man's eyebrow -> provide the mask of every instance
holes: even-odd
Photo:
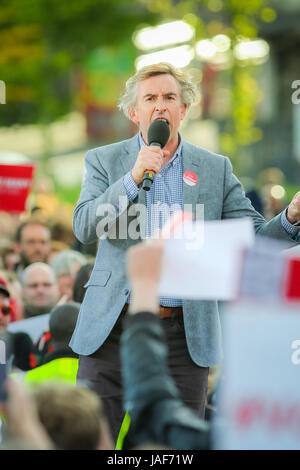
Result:
[[[175,92],[168,92],[163,95],[168,97],[171,96],[177,96],[177,93]],[[145,99],[149,97],[153,97],[158,96],[152,93],[148,93],[142,97]]]

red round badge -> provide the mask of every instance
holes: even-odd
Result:
[[[183,175],[183,179],[185,183],[191,186],[193,186],[197,184],[198,180],[197,175],[194,173],[190,171],[185,171]]]

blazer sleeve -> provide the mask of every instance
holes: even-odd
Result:
[[[123,176],[112,183],[110,181],[110,176],[104,167],[101,160],[101,156],[98,155],[96,150],[89,150],[85,158],[85,168],[81,191],[78,201],[73,214],[73,229],[76,237],[81,243],[86,244],[93,243],[105,233],[104,229],[106,225],[113,224],[116,220],[127,207],[129,202],[123,181]],[[105,146],[101,151],[105,153]],[[112,153],[111,158],[115,157]]]
[[[241,184],[232,171],[232,166],[230,161],[226,156],[224,159],[224,177],[223,200],[223,207],[222,218],[251,217],[254,225],[255,232],[257,235],[268,236],[274,238],[285,240],[293,244],[296,244],[292,237],[284,228],[281,221],[281,214],[276,216],[268,222],[264,219],[265,218],[254,209],[249,199],[246,197]]]

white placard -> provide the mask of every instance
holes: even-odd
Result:
[[[284,286],[286,275],[286,250],[287,243],[283,241],[269,238],[269,237],[258,236],[254,245],[249,248],[245,251],[243,267],[241,274],[240,295],[242,299],[254,299],[265,302],[279,302],[283,297]]]
[[[260,450],[285,449],[300,449],[300,306],[270,307],[247,304],[238,304],[225,307],[223,314],[224,353],[223,378],[221,384],[217,406],[223,420],[215,420],[214,433],[214,445],[215,449]]]
[[[161,278],[158,295],[186,299],[207,299],[230,300],[235,298],[238,292],[242,262],[242,250],[254,243],[254,232],[252,219],[242,218],[219,221],[208,221],[203,224],[199,222],[184,224],[184,232],[180,239],[173,238],[165,242],[165,246]]]
[[[43,314],[39,315],[15,322],[10,323],[8,326],[8,331],[13,332],[24,332],[28,334],[31,338],[34,343],[39,337],[42,333],[48,330],[49,314]]]

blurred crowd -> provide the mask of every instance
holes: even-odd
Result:
[[[6,343],[6,372],[11,381],[6,381],[7,398],[0,410],[0,449],[114,449],[116,445],[112,440],[100,399],[86,385],[76,383],[79,357],[68,347],[85,293],[85,287],[93,268],[97,246],[84,247],[74,237],[71,218],[52,215],[47,219],[42,211],[35,210],[28,214],[17,215],[1,212],[0,217],[0,340]],[[215,366],[210,373],[207,409],[207,420],[215,410],[211,399],[220,371]],[[34,325],[35,321],[38,326],[38,336]]]
[[[0,422],[2,448],[73,449],[113,449],[115,445],[111,440],[110,435],[99,398],[83,384],[75,385],[78,366],[78,357],[68,346],[74,330],[87,283],[93,268],[97,246],[82,246],[74,236],[71,217],[66,217],[58,208],[47,219],[41,210],[33,210],[25,216],[0,212],[0,340],[5,342],[6,364],[9,376],[18,380],[7,383],[8,400]],[[256,209],[269,219],[281,211],[287,201],[272,198],[269,190],[261,196],[251,181],[244,180],[244,189]],[[210,369],[206,414],[206,420],[210,420],[216,411],[214,395],[220,376],[220,370],[217,366]],[[36,322],[39,318],[44,319],[39,325],[39,333],[35,338],[24,324],[30,320]]]
[[[70,402],[67,396],[70,392],[76,404],[77,395],[82,400],[97,400],[96,397],[89,398],[88,390],[83,391],[70,389],[67,385],[75,385],[79,357],[67,346],[75,327],[79,310],[85,291],[84,286],[88,280],[94,264],[93,247],[88,255],[73,234],[71,218],[62,220],[60,216],[47,219],[41,211],[33,211],[25,216],[0,212],[0,339],[5,342],[7,373],[29,384],[46,383],[52,378],[56,380],[62,379],[66,389],[56,390],[63,395],[55,397],[53,390],[49,391],[53,400]],[[34,322],[39,318],[45,317],[44,327],[39,326],[40,332],[37,338],[30,334],[30,327],[24,327],[30,318]],[[82,443],[83,448],[88,444]],[[49,395],[47,401],[49,406]],[[78,407],[78,411],[83,402]]]
[[[0,213],[1,222],[0,261],[0,273],[1,281],[8,289],[11,295],[10,302],[10,316],[9,321],[13,322],[48,312],[56,305],[72,301],[82,301],[83,290],[81,285],[80,276],[83,282],[89,271],[86,265],[92,266],[94,261],[93,255],[88,255],[81,252],[80,245],[75,239],[72,230],[72,226],[48,220],[37,214],[33,214],[22,220],[15,216],[5,213]]]

